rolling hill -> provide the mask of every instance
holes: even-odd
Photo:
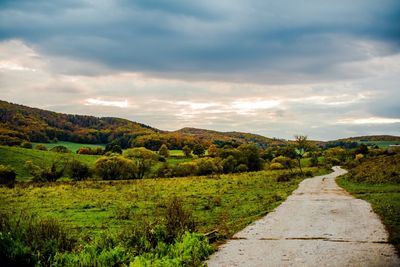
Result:
[[[0,144],[7,145],[19,145],[22,141],[41,142],[66,141],[71,142],[91,144],[106,144],[112,142],[116,142],[123,147],[138,146],[144,146],[151,149],[156,150],[165,142],[172,149],[179,149],[188,144],[201,143],[207,146],[213,143],[221,146],[225,144],[239,145],[245,143],[256,143],[261,147],[265,147],[270,144],[283,144],[284,141],[249,133],[233,132],[221,132],[202,129],[190,128],[184,128],[173,132],[163,131],[141,123],[135,122],[125,119],[110,117],[97,117],[91,116],[66,114],[15,104],[0,100]]]

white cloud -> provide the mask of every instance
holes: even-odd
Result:
[[[239,83],[229,80],[181,80],[176,77],[162,78],[149,73],[108,71],[96,62],[87,62],[80,67],[84,69],[96,69],[101,71],[74,72],[82,59],[65,58],[44,56],[31,47],[20,41],[0,42],[0,61],[4,71],[0,71],[0,98],[12,102],[66,113],[121,117],[147,124],[163,130],[174,130],[187,126],[226,131],[242,131],[258,133],[267,136],[291,138],[298,133],[306,134],[313,139],[327,139],[372,133],[398,134],[397,120],[398,78],[400,74],[399,55],[365,63],[378,71],[380,65],[382,71],[376,76],[372,74],[356,80],[342,80],[320,83],[303,83],[286,85],[280,85],[265,83]],[[373,107],[394,113],[380,114],[374,113]],[[361,63],[351,67],[367,67]],[[23,69],[35,69],[35,72]]]
[[[374,117],[370,117],[368,118],[350,118],[338,120],[337,123],[342,124],[354,124],[358,125],[363,124],[391,124],[400,123],[400,118],[392,118]]]
[[[92,98],[90,98],[85,100],[85,105],[91,105],[106,106],[123,108],[127,108],[129,105],[128,106],[128,102],[126,99],[122,101],[117,101],[103,100]]]

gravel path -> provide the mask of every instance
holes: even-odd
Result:
[[[393,246],[387,243],[388,235],[377,215],[373,212],[370,204],[362,200],[354,198],[336,184],[335,178],[347,172],[339,167],[334,167],[333,173],[304,180],[293,194],[273,212],[234,235],[233,239],[222,245],[216,253],[212,255],[207,263],[209,267],[218,266],[400,266],[400,261]]]

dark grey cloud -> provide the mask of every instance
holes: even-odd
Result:
[[[344,62],[361,61],[373,56],[383,56],[398,52],[400,47],[400,1],[394,0],[374,1],[370,0],[310,1],[196,1],[123,1],[2,1],[0,5],[0,38],[5,39],[17,38],[31,44],[42,53],[58,56],[69,57],[101,63],[110,69],[143,72],[155,75],[170,76],[191,79],[205,79],[247,81],[278,83],[306,82],[357,77],[364,74],[357,71],[349,72],[341,66]],[[362,43],[385,44],[365,50]]]

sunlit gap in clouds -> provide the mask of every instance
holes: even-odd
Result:
[[[363,124],[391,124],[400,123],[400,118],[394,118],[374,117],[370,117],[368,118],[360,118],[356,119],[352,118],[340,120],[336,123],[341,124],[354,124],[358,125]]]
[[[127,100],[126,99],[123,101],[114,101],[104,100],[92,98],[89,98],[85,100],[85,105],[106,106],[123,108],[127,108],[129,105]]]

